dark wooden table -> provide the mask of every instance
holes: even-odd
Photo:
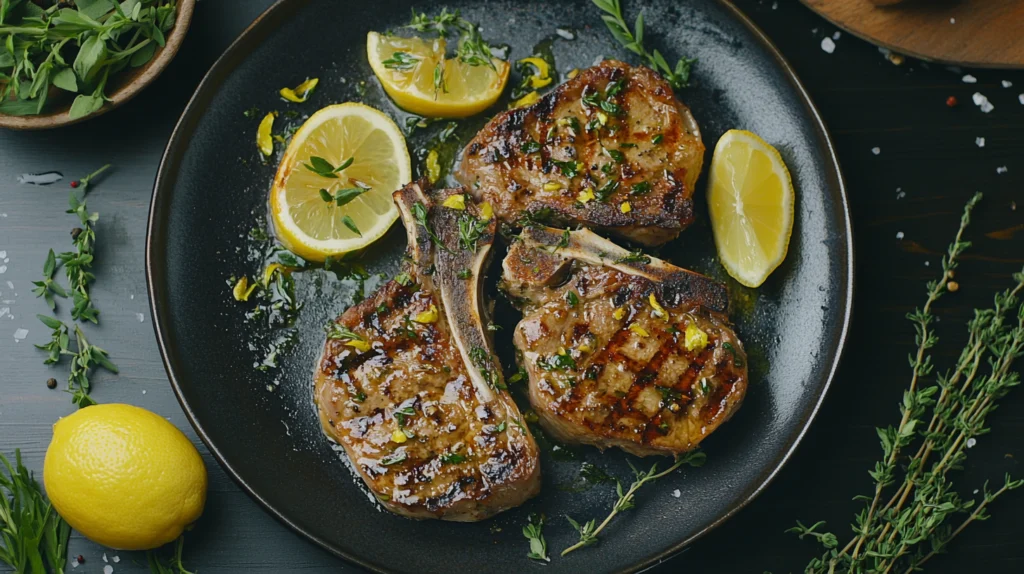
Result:
[[[740,514],[657,571],[798,572],[818,549],[783,532],[796,521],[826,520],[840,534],[860,507],[850,499],[871,486],[867,471],[879,453],[873,426],[896,423],[898,400],[909,375],[906,359],[914,333],[903,315],[922,302],[925,281],[936,276],[941,253],[954,233],[963,203],[975,190],[986,193],[969,234],[975,242],[959,273],[960,291],[941,301],[937,359],[942,369],[956,357],[972,309],[986,304],[1024,262],[1024,106],[1017,98],[1024,90],[1024,73],[976,70],[977,84],[963,83],[962,72],[912,61],[893,66],[875,47],[843,34],[830,55],[821,49],[822,40],[836,29],[793,1],[739,0],[738,4],[773,38],[805,83],[832,131],[848,184],[856,235],[857,291],[852,331],[842,367],[817,421],[793,459],[764,494]],[[131,402],[166,416],[195,439],[167,383],[150,324],[143,268],[147,209],[156,168],[173,123],[205,71],[226,46],[271,0],[223,0],[200,2],[189,37],[176,61],[148,91],[118,111],[61,131],[29,133],[0,132],[0,453],[22,448],[28,466],[40,470],[54,420],[73,411],[68,395],[45,388],[47,377],[65,378],[66,371],[42,366],[42,353],[31,346],[45,341],[48,333],[33,315],[47,310],[30,292],[48,248],[68,249],[72,217],[65,214],[68,182],[108,162],[116,167],[89,198],[90,208],[101,213],[94,299],[102,314],[102,325],[90,329],[92,342],[108,349],[122,370],[121,376],[97,375],[95,397],[101,402]],[[186,564],[200,572],[326,572],[355,570],[276,523],[234,485],[207,454],[211,483],[206,513],[186,544]],[[939,572],[1024,572],[1023,494],[1013,493],[994,506],[994,519],[971,528],[929,569]],[[1024,476],[1020,438],[1024,433],[1024,391],[1015,391],[992,418],[993,433],[973,447],[966,471],[954,478],[967,494],[988,479],[1000,482],[1005,471]],[[75,535],[69,551],[87,559],[75,572],[102,572],[102,556],[120,556],[114,572],[145,572],[143,555],[108,551]],[[63,171],[65,181],[47,188],[18,184],[19,173]],[[986,115],[970,101],[974,91],[984,93],[996,107]],[[13,337],[19,328],[29,330],[24,341]],[[950,95],[960,100],[954,109],[945,104]]]

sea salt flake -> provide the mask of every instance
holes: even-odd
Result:
[[[836,40],[840,39],[841,35],[841,33],[840,31],[836,31],[832,36],[833,41],[834,40]]]
[[[1019,94],[1018,99],[1021,104],[1024,105],[1024,93],[1020,93],[1022,94]]]
[[[904,232],[900,231],[898,233],[897,231],[896,237],[897,239],[902,240],[904,237]]]
[[[1007,88],[1011,88],[1014,84],[1010,81],[1006,80],[1002,80],[1001,83],[1002,87]]]
[[[112,566],[108,564],[103,567],[103,573],[106,574],[112,574],[114,570],[113,566]]]
[[[560,37],[566,40],[572,40],[576,37],[572,32],[566,29],[562,28],[556,28],[556,34]]]
[[[17,341],[15,342],[19,342],[27,337],[28,333],[28,329],[20,328],[14,331],[13,337]]]
[[[999,174],[1003,174],[1008,172],[1008,168],[1005,166],[1000,166],[996,168],[996,173]]]
[[[976,137],[975,142],[978,148],[985,148],[985,138],[983,137]]]
[[[6,272],[7,270],[7,266],[5,265],[0,265],[0,274],[2,274]]]
[[[835,42],[830,37],[826,37],[821,40],[821,49],[827,53],[832,54],[836,47]]]
[[[950,20],[950,24],[955,24],[956,21],[954,17],[951,17]]]
[[[682,497],[681,496],[681,493],[679,489],[676,489],[671,493],[673,497],[678,498]]]
[[[976,439],[972,437],[967,440],[966,445],[969,448],[973,448],[977,443]]]
[[[105,563],[109,562],[107,556],[105,552],[102,556],[102,559],[104,563]]]
[[[875,155],[880,155],[881,151],[881,148],[879,147],[873,147],[871,150],[871,152]]]
[[[977,83],[977,78],[972,75],[968,74],[967,74],[962,77],[962,81],[965,83],[971,83],[969,84]]]
[[[142,392],[143,395],[147,394],[147,390],[143,389]],[[116,556],[115,558],[115,562],[117,562],[119,560]]]
[[[930,262],[929,261],[925,261],[924,264],[926,267],[930,266]]]
[[[7,258],[7,252],[4,250],[0,250],[0,258]]]
[[[135,315],[137,319],[140,323],[144,322],[145,316],[143,313],[135,313]]]
[[[115,563],[119,563],[120,561],[120,560],[119,556],[116,556],[116,555],[112,557],[112,561]]]
[[[983,113],[990,113],[994,109],[994,105],[990,103],[987,97],[980,93],[977,92],[972,95],[972,99],[975,104],[980,108]]]

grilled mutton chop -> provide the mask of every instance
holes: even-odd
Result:
[[[698,127],[688,108],[675,98],[669,85],[652,70],[610,60],[582,72],[528,106],[506,111],[495,116],[466,147],[456,177],[476,195],[491,203],[500,219],[509,222],[532,219],[603,231],[646,245],[658,245],[673,239],[694,220],[692,194],[702,167],[704,148]]]
[[[326,345],[315,375],[315,396],[325,433],[339,442],[373,494],[388,509],[403,516],[475,522],[522,503],[540,491],[539,451],[505,386],[499,362],[490,351],[488,335],[483,326],[480,282],[495,231],[495,221],[484,221],[472,199],[452,190],[429,194],[416,183],[394,193],[409,238],[408,261],[404,273],[380,288],[374,295],[346,311],[330,328]]]
[[[621,448],[638,456],[679,454],[693,449],[738,409],[748,387],[744,348],[726,320],[727,296],[723,286],[708,278],[636,252],[629,252],[587,230],[569,231],[538,227],[525,229],[504,260],[502,286],[525,314],[513,333],[520,361],[528,376],[530,399],[544,429],[562,441]]]

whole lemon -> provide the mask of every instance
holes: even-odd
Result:
[[[174,540],[201,515],[206,500],[207,474],[201,456],[185,435],[165,419],[145,409],[125,404],[102,404],[87,407],[59,420],[53,427],[54,435],[46,454],[44,465],[44,481],[47,494],[58,512],[72,527],[99,544],[120,550],[140,550],[158,547]]]

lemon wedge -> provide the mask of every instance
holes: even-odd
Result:
[[[795,194],[790,174],[779,152],[754,133],[741,130],[730,130],[723,135],[715,147],[710,170],[708,194],[709,211],[718,255],[727,272],[740,283],[749,287],[759,287],[785,259],[793,227]]]
[[[279,165],[270,194],[270,210],[277,238],[288,249],[307,260],[318,261],[366,247],[384,234],[399,216],[398,211],[392,200],[392,193],[411,180],[410,159],[402,132],[387,115],[363,104],[344,103],[326,107],[313,114],[294,135]]]
[[[497,58],[492,59],[494,68],[484,65],[470,65],[455,58],[445,59],[446,41],[442,38],[431,40],[382,35],[376,32],[369,32],[367,38],[367,52],[370,66],[388,94],[400,107],[410,112],[428,117],[462,118],[477,114],[494,104],[505,88],[509,76],[510,64]]]

